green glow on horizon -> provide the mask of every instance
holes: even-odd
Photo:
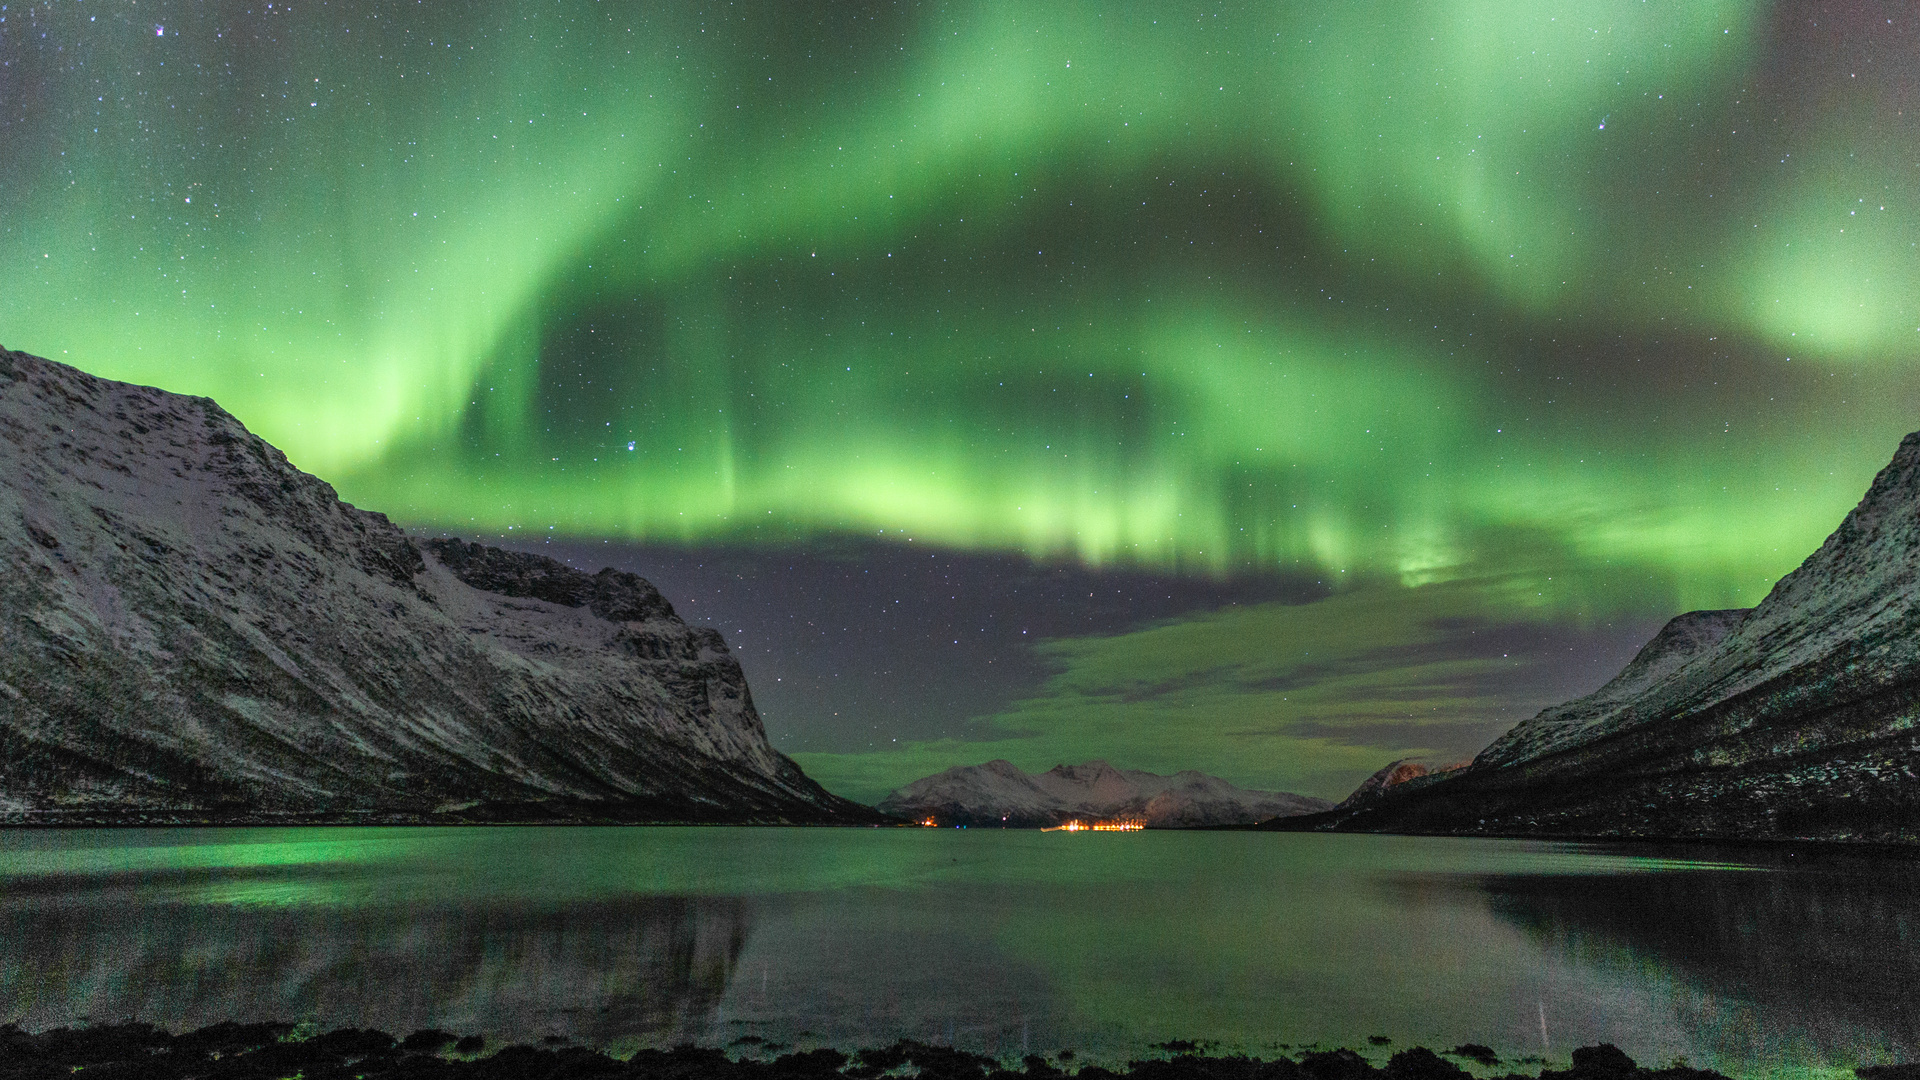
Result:
[[[1839,127],[1775,135],[1806,167],[1700,166],[1727,143],[1765,49],[1765,4],[1718,0],[1665,9],[1600,2],[1052,8],[996,0],[907,13],[861,42],[820,36],[778,5],[714,19],[671,7],[628,19],[587,6],[499,2],[452,16],[297,12],[269,25],[158,5],[152,26],[91,27],[75,7],[33,16],[87,64],[52,61],[32,145],[0,178],[24,196],[0,233],[0,340],[113,376],[211,396],[358,503],[446,529],[772,543],[836,532],[1215,574],[1276,567],[1425,584],[1521,565],[1543,603],[1580,607],[1598,593],[1685,604],[1753,603],[1829,531],[1907,427],[1920,349],[1920,260],[1903,139],[1859,105]],[[1587,374],[1559,343],[1627,335],[1655,342],[1640,374]],[[1768,358],[1794,403],[1720,388],[1704,350]],[[1566,364],[1564,396],[1533,375]]]
[[[1162,622],[1127,633],[1049,640],[1037,647],[1056,670],[1035,693],[976,723],[966,739],[903,743],[861,753],[795,753],[803,768],[832,791],[866,802],[947,767],[1003,758],[1032,773],[1097,755],[1119,766],[1167,773],[1191,768],[1251,789],[1291,791],[1339,800],[1387,760],[1416,757],[1437,766],[1470,757],[1503,725],[1501,681],[1526,672],[1534,659],[1483,656],[1465,646],[1463,627],[1523,629],[1566,616],[1518,576],[1502,580],[1460,581],[1414,587],[1360,586],[1308,604],[1256,603]]]

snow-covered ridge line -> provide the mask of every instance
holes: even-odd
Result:
[[[649,582],[614,569],[589,576],[541,556],[409,535],[382,515],[350,506],[211,401],[102,379],[42,358],[0,349],[0,821],[20,822],[581,820],[868,821],[874,813],[825,793],[769,745],[740,668],[717,631],[686,626]]]
[[[1820,547],[1752,609],[1692,612],[1675,617],[1616,678],[1593,694],[1546,710],[1511,729],[1462,770],[1409,780],[1310,820],[1281,823],[1279,827],[1472,834],[1920,843],[1920,433],[1908,434],[1857,505]]]
[[[1242,789],[1221,779],[1189,770],[1168,777],[1138,770],[1120,770],[1103,761],[1057,766],[1041,774],[1029,774],[1007,761],[997,759],[977,766],[955,767],[904,786],[878,804],[881,811],[921,822],[932,818],[937,824],[1026,828],[1048,827],[1072,820],[1127,820],[1158,828],[1256,823],[1272,818],[1327,810],[1332,804],[1326,800],[1283,792]]]

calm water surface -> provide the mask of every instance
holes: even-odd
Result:
[[[1178,1037],[1269,1056],[1282,1045],[1485,1042],[1504,1054],[1562,1060],[1573,1046],[1610,1040],[1649,1064],[1681,1057],[1739,1075],[1920,1057],[1920,864],[1903,858],[1449,839],[1232,833],[1082,834],[938,830],[654,828],[292,829],[0,831],[0,1020],[33,1028],[136,1017],[179,1030],[228,1019],[283,1019],[408,1031],[427,1026],[521,1042],[553,1035],[608,1048],[692,1041],[716,1045],[875,1045],[905,1036],[1006,1056],[1073,1048],[1086,1058],[1121,1058]]]

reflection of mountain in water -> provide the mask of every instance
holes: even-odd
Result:
[[[1883,1046],[1899,1061],[1920,1055],[1920,903],[1920,868],[1905,862],[1863,863],[1767,873],[1709,871],[1648,874],[1493,877],[1481,882],[1495,913],[1557,950],[1585,962],[1617,966],[1658,964],[1705,989],[1688,1024],[1732,1058],[1750,1060],[1763,1055],[1763,1043],[1793,1038],[1790,1028],[1824,1052]]]
[[[161,905],[10,905],[0,916],[8,946],[0,972],[0,1020],[37,1028],[81,1019],[161,1018],[178,1030],[230,1019],[308,1019],[328,1028],[349,1025],[404,1032],[430,1027],[524,1040],[557,1033],[597,1046],[631,1035],[666,1044],[706,1033],[754,923],[747,902],[736,898],[651,897],[542,910],[508,905],[334,909]]]

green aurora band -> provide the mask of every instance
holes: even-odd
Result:
[[[1916,126],[1898,71],[1794,30],[1786,13],[1741,0],[1684,3],[1059,4],[637,6],[550,0],[411,7],[263,3],[10,5],[0,26],[6,96],[0,340],[104,374],[212,396],[354,502],[448,529],[767,545],[842,533],[1216,575],[1284,569],[1411,585],[1498,573],[1513,601],[1554,609],[1753,603],[1831,529],[1912,422],[1920,371]],[[1886,31],[1911,55],[1912,12],[1888,7]]]

